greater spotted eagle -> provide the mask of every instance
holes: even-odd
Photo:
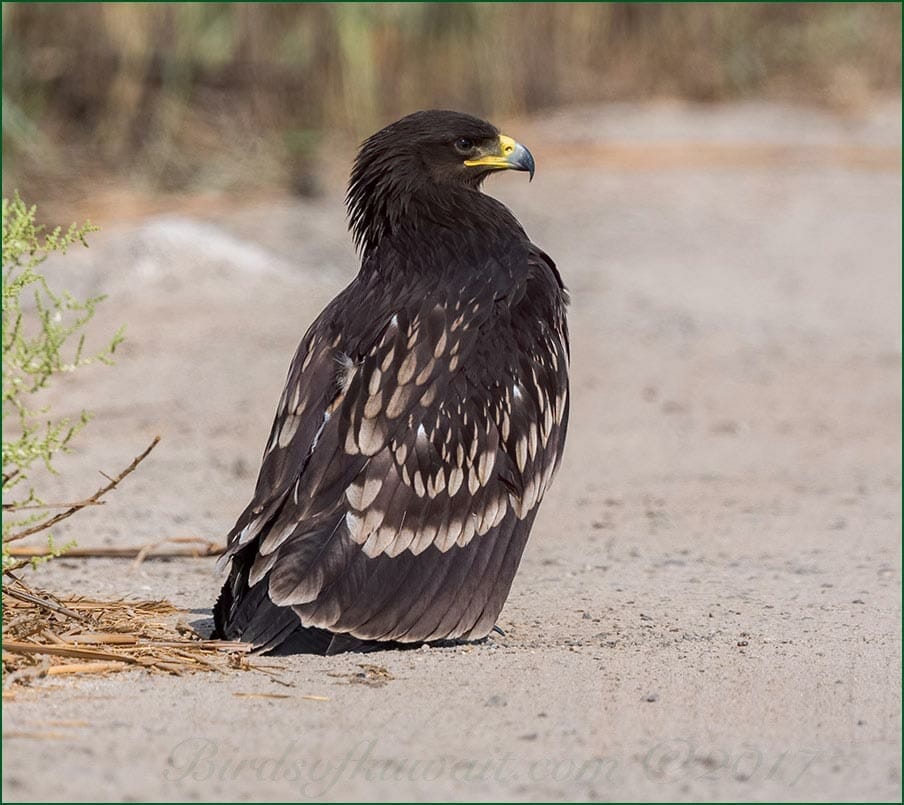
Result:
[[[249,642],[262,652],[285,644],[297,650],[324,653],[451,639],[481,639],[490,633],[507,597],[539,505],[560,462],[569,418],[567,293],[553,261],[531,241],[508,208],[479,189],[491,172],[510,169],[535,172],[530,151],[481,119],[447,110],[412,113],[365,140],[353,167],[347,197],[350,225],[361,257],[358,276],[324,310],[305,334],[293,359],[268,440],[253,498],[229,534],[224,560],[231,569],[214,611],[217,636]]]

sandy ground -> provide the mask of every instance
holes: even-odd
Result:
[[[544,505],[500,623],[507,634],[483,645],[329,658],[274,659],[287,686],[255,672],[173,678],[135,673],[40,683],[4,702],[3,794],[5,800],[414,799],[900,800],[901,794],[901,451],[901,246],[900,105],[890,105],[853,119],[760,104],[707,109],[663,105],[578,110],[508,128],[533,149],[540,170],[530,187],[520,174],[494,178],[488,189],[513,207],[537,243],[555,257],[572,291],[573,420],[563,468]],[[91,247],[50,268],[71,288],[109,293],[93,332],[129,325],[118,364],[69,377],[54,400],[60,412],[89,407],[97,416],[46,495],[73,498],[94,490],[100,471],[115,472],[159,433],[164,442],[103,508],[87,511],[56,534],[84,545],[137,546],[173,535],[221,538],[247,500],[290,355],[314,314],[354,275],[339,193],[314,202],[284,201],[105,224]],[[30,576],[34,583],[58,592],[169,598],[205,629],[220,580],[210,560],[148,561],[133,570],[123,561],[60,559]],[[380,663],[392,677],[382,688],[348,682],[360,662]],[[289,694],[283,699],[238,697],[251,692]]]

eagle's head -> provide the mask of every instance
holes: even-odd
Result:
[[[351,174],[347,197],[351,226],[358,244],[366,249],[402,219],[415,199],[427,197],[437,209],[444,207],[443,203],[478,190],[481,183],[491,172],[511,169],[528,172],[533,177],[535,165],[532,155],[524,146],[500,132],[488,122],[466,114],[452,111],[428,110],[408,115],[369,137],[361,146]]]

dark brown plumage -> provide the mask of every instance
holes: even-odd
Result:
[[[389,644],[487,636],[506,599],[539,504],[561,457],[568,418],[568,342],[565,312],[568,297],[552,260],[532,244],[508,208],[478,189],[490,171],[511,168],[534,172],[530,153],[486,122],[455,112],[430,111],[413,114],[378,132],[363,144],[352,173],[348,195],[350,225],[362,257],[357,278],[324,310],[305,335],[292,362],[265,452],[254,496],[230,533],[225,559],[232,567],[214,611],[217,634],[270,650],[285,642],[297,649],[329,653]]]

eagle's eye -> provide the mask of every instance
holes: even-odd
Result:
[[[458,139],[454,142],[454,146],[457,151],[462,154],[469,154],[474,148],[474,143],[471,139],[464,137]]]

